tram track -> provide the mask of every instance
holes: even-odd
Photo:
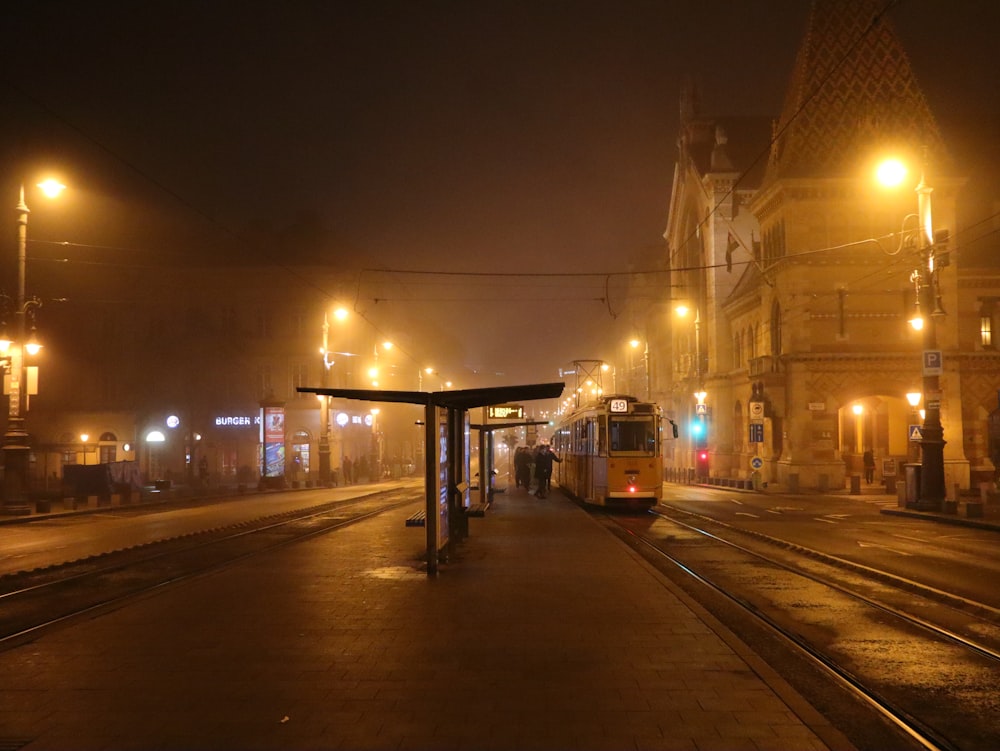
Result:
[[[393,489],[356,498],[335,501],[181,535],[42,568],[0,576],[0,652],[36,638],[51,629],[84,616],[116,607],[164,587],[203,575],[245,559],[318,536],[416,502],[422,497],[418,489]]]
[[[651,512],[658,521],[635,523],[635,517],[606,517],[620,535],[662,570],[677,572],[703,592],[718,596],[783,641],[893,725],[913,747],[932,749],[997,747],[1000,736],[992,719],[997,708],[995,678],[1000,667],[1000,616],[995,609],[891,574],[855,564],[793,543],[753,533],[681,510],[662,506]]]

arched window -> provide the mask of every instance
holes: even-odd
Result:
[[[101,434],[99,440],[103,442],[108,441],[113,442],[118,440],[115,434],[111,432],[106,432]]]

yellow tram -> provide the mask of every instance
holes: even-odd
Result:
[[[635,509],[649,509],[661,501],[663,488],[662,436],[662,412],[657,404],[622,395],[602,395],[597,401],[577,408],[563,417],[558,424],[552,440],[554,448],[563,461],[556,465],[556,481],[563,490],[584,503],[601,506]]]

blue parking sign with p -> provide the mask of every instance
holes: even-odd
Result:
[[[923,366],[922,375],[929,376],[942,375],[943,371],[943,356],[941,350],[925,350],[923,353]]]

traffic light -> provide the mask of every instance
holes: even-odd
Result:
[[[702,416],[697,416],[691,423],[689,428],[692,439],[696,441],[703,441],[707,436],[706,425]]]
[[[696,473],[698,478],[707,478],[709,475],[709,453],[707,449],[698,449],[696,456]]]

